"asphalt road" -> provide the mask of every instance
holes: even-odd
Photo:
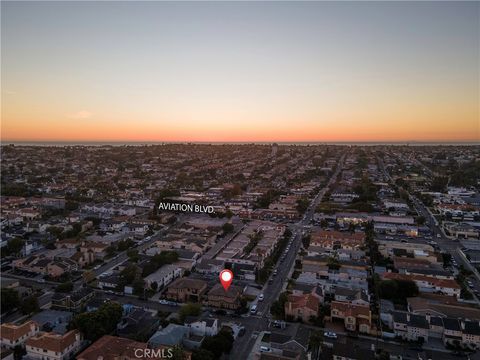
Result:
[[[263,289],[263,293],[265,297],[263,301],[257,303],[258,307],[258,311],[256,315],[251,315],[245,318],[241,318],[241,322],[245,327],[245,336],[237,338],[234,343],[229,358],[233,360],[245,360],[251,352],[256,340],[256,333],[263,331],[268,330],[268,325],[271,319],[270,311],[270,307],[274,301],[278,299],[287,281],[290,271],[293,266],[299,249],[301,245],[302,233],[304,226],[310,224],[317,206],[330,186],[335,181],[343,166],[344,155],[343,154],[336,170],[325,187],[321,189],[312,201],[301,220],[293,225],[292,238],[292,243],[284,261],[279,260],[275,267],[277,274],[273,279],[272,284],[266,284]]]

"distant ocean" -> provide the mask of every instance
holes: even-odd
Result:
[[[20,146],[57,146],[61,147],[66,146],[137,146],[154,145],[177,144],[200,144],[223,145],[229,144],[232,145],[244,145],[248,144],[269,145],[276,143],[280,145],[300,145],[304,146],[311,145],[333,145],[356,146],[384,146],[388,145],[395,146],[480,146],[480,140],[478,141],[452,142],[432,142],[410,141],[388,142],[329,142],[284,142],[280,141],[262,142],[199,142],[191,141],[193,142],[180,141],[176,142],[172,141],[157,142],[151,141],[130,141],[126,142],[118,141],[36,141],[1,141],[0,145],[7,145],[12,144]]]

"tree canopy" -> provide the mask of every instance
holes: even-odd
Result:
[[[77,329],[82,332],[84,336],[87,340],[94,341],[104,335],[112,333],[115,329],[123,314],[123,309],[120,304],[112,302],[104,303],[97,311],[82,313],[74,317],[69,325],[69,329]]]

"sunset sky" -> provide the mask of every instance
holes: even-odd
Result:
[[[395,3],[381,2],[249,2],[201,3],[177,2],[1,2],[1,59],[2,141],[410,141],[474,141],[480,139],[480,2],[399,2]]]

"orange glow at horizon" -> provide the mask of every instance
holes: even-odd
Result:
[[[48,104],[22,99],[18,95],[4,96],[2,111],[1,138],[3,142],[14,141],[73,141],[86,142],[90,141],[127,142],[286,142],[348,142],[445,141],[480,141],[480,124],[478,111],[471,101],[452,100],[434,107],[434,100],[424,105],[401,103],[384,100],[372,110],[353,102],[348,109],[336,105],[335,110],[328,109],[313,111],[314,107],[302,111],[302,107],[295,103],[284,105],[280,108],[263,109],[252,101],[249,108],[231,105],[218,106],[214,109],[199,106],[182,111],[178,106],[157,111],[153,109],[141,108],[134,104],[111,113],[103,108],[71,111],[73,107],[55,103]]]
[[[250,121],[243,123],[221,124],[198,121],[194,123],[175,120],[171,122],[163,121],[157,124],[151,121],[132,120],[114,121],[98,121],[94,117],[87,119],[52,120],[36,121],[2,119],[1,142],[18,141],[84,141],[167,142],[333,142],[392,141],[480,141],[479,125],[472,121],[429,120],[424,118],[410,120],[401,122],[389,119],[388,121],[370,121],[360,118],[356,122],[338,118],[333,121],[304,122],[294,119],[277,121]]]

